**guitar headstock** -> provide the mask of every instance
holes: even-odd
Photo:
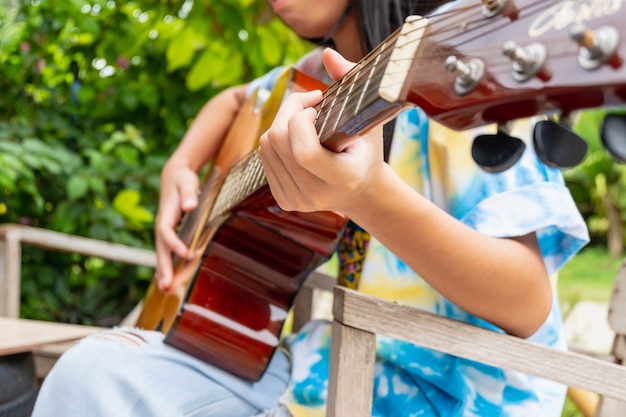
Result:
[[[386,93],[384,78],[381,87],[381,95],[397,95],[389,99],[396,101],[408,101],[421,107],[432,118],[452,128],[459,130],[490,123],[503,123],[512,120],[544,113],[567,113],[579,109],[626,103],[626,69],[623,61],[626,56],[626,46],[622,21],[626,16],[626,7],[621,0],[457,0],[452,6],[438,14],[422,20],[414,30],[409,22],[406,30],[418,33],[409,42],[416,42],[408,75],[400,89]]]

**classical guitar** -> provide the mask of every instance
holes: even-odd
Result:
[[[348,74],[325,90],[315,124],[323,145],[339,153],[359,134],[387,121],[409,106],[419,106],[433,119],[457,131],[491,123],[500,124],[538,114],[569,113],[577,109],[624,104],[626,100],[626,74],[622,65],[626,53],[621,20],[625,15],[622,0],[460,0],[432,17],[409,16],[405,24],[355,66]],[[201,193],[202,204],[184,219],[179,235],[199,253],[197,260],[176,262],[175,272],[186,283],[178,294],[162,294],[154,284],[149,289],[139,327],[158,328],[166,333],[166,342],[243,378],[256,381],[262,375],[275,348],[287,313],[304,277],[333,253],[347,219],[336,213],[298,213],[282,211],[271,196],[255,149],[260,132],[267,128],[284,94],[294,88],[305,89],[320,88],[319,84],[294,70],[286,72],[262,110],[254,111],[254,95],[241,113],[218,155]]]

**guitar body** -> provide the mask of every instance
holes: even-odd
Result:
[[[245,379],[256,380],[261,377],[278,343],[281,330],[295,296],[305,278],[332,254],[338,242],[344,223],[343,217],[330,213],[284,213],[275,203],[268,187],[264,185],[218,225],[205,251],[187,297],[172,327],[166,337],[166,342]]]
[[[285,93],[295,90],[308,90],[325,87],[316,81],[292,69],[284,74],[269,99],[260,111],[255,109],[256,96],[252,95],[241,110],[219,152],[202,190],[199,206],[185,217],[178,235],[198,255],[192,260],[175,259],[175,280],[183,282],[174,293],[160,291],[154,281],[148,290],[137,326],[166,333],[165,342],[244,379],[255,381],[262,376],[278,344],[282,327],[296,295],[306,277],[334,253],[347,220],[344,216],[333,212],[300,213],[283,211],[276,203],[267,185],[251,186],[250,172],[258,176],[260,168],[251,162],[238,174],[238,164],[257,147],[258,137],[269,125]],[[221,209],[223,196],[236,202]],[[233,182],[238,182],[241,186],[228,188]],[[246,197],[239,201],[238,196],[243,193]]]

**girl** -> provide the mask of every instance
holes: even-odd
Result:
[[[259,151],[271,191],[283,209],[302,211],[334,210],[344,213],[354,222],[349,232],[368,250],[364,262],[355,269],[360,275],[359,290],[551,346],[565,347],[558,306],[548,278],[588,241],[586,230],[559,172],[542,164],[530,148],[512,169],[495,175],[479,171],[468,155],[473,137],[491,128],[455,133],[427,119],[419,109],[405,110],[396,120],[387,164],[384,160],[381,128],[361,137],[342,153],[334,153],[321,146],[313,124],[320,92],[292,94],[282,106],[270,129],[261,137]],[[326,321],[314,321],[285,341],[285,350],[277,351],[261,381],[249,384],[164,344],[159,333],[127,328],[90,337],[65,354],[44,383],[33,416],[290,416],[324,416],[331,328]],[[378,338],[374,404],[374,416],[560,416],[565,386],[445,355],[387,338]],[[341,55],[355,62],[412,14],[427,14],[435,3],[403,0],[317,0],[271,0],[272,9],[301,36],[336,48],[304,57],[299,67],[317,76],[340,77],[352,66]],[[188,250],[173,231],[182,213],[197,205],[197,171],[212,157],[247,91],[271,87],[276,77],[273,72],[249,85],[226,91],[205,106],[163,171],[160,206],[157,220],[158,283],[163,289],[173,286],[170,253],[188,257]],[[529,121],[518,122],[513,135],[527,137],[532,127]]]

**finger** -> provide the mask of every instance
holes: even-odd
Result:
[[[340,54],[332,48],[326,48],[323,52],[322,58],[325,67],[328,73],[333,80],[338,80],[349,71],[356,65],[355,63],[347,60]]]
[[[173,276],[172,256],[168,246],[160,239],[157,239],[156,244],[157,263],[156,268],[156,277],[158,286],[161,291],[166,291],[170,286],[172,282]]]
[[[175,208],[168,204],[164,208],[159,210],[156,226],[157,239],[161,240],[169,249],[169,251],[173,252],[179,256],[185,258],[189,256],[189,251],[186,245],[179,237],[176,230],[181,218],[181,211],[177,208]]]
[[[291,137],[296,138],[290,142],[291,150],[294,160],[292,163],[294,167],[287,165],[287,169],[300,169],[304,168],[308,173],[314,173],[324,168],[321,163],[328,153],[334,153],[322,146],[314,121],[317,115],[316,111],[312,108],[308,108],[296,114],[290,119],[288,124]]]
[[[179,180],[178,184],[179,192],[181,203],[181,209],[186,212],[190,211],[196,208],[198,204],[199,186],[199,182],[198,178],[196,174],[189,171],[184,171],[184,177]]]
[[[293,94],[288,97],[283,105],[279,110],[270,128],[260,138],[259,154],[270,184],[278,194],[287,194],[293,189],[298,187],[292,180],[292,174],[299,168],[293,159],[291,142],[294,138],[289,131],[290,118],[306,109],[314,115],[310,117],[308,123],[312,125],[315,112],[310,107],[318,103],[321,98],[321,91],[312,91],[314,92]],[[313,135],[317,138],[314,130]]]
[[[293,116],[289,122],[289,133],[294,140],[289,142],[289,155],[274,155],[275,151],[272,146],[267,146],[271,151],[264,154],[268,158],[262,160],[266,168],[268,181],[273,194],[280,207],[284,210],[306,212],[322,210],[327,207],[319,200],[326,193],[320,189],[326,185],[321,176],[327,174],[324,170],[328,165],[328,153],[332,153],[321,146],[317,133],[313,124],[316,114],[314,110],[309,108]],[[269,162],[280,158],[280,162]]]
[[[282,209],[288,211],[290,210],[285,197],[290,194],[287,189],[292,188],[290,175],[285,168],[281,159],[268,138],[268,132],[262,135],[260,140],[259,155],[270,190],[274,198]]]
[[[271,125],[269,130],[284,130],[287,126],[288,120],[296,113],[308,108],[313,107],[321,101],[322,97],[322,93],[319,89],[307,92],[290,94],[286,99],[283,105],[279,109]]]

